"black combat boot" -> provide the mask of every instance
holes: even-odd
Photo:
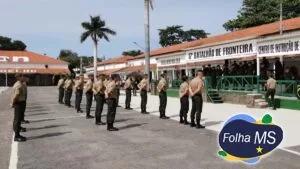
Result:
[[[184,116],[184,125],[189,125],[190,124],[187,120],[187,116]]]
[[[191,120],[191,122],[190,126],[192,127],[196,127],[196,125],[194,121],[195,120]]]
[[[19,133],[16,133],[14,139],[14,141],[19,142],[25,142],[27,140],[26,137],[21,136]]]
[[[110,122],[110,126],[108,130],[109,131],[118,131],[119,129],[114,127],[112,122],[111,124]]]
[[[200,120],[197,120],[197,124],[196,128],[199,129],[204,129],[205,127],[206,126],[202,126],[200,123]]]

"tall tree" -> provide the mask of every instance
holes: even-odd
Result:
[[[209,33],[207,33],[203,30],[189,29],[191,30],[185,31],[181,28],[184,27],[179,25],[175,25],[173,26],[169,26],[164,29],[159,29],[160,42],[161,46],[165,47],[168,46],[182,43],[200,39],[202,38],[206,38]]]
[[[125,51],[121,54],[124,56],[137,56],[143,54],[143,52],[139,50],[128,50],[130,51]]]
[[[224,23],[223,26],[227,31],[233,31],[237,30],[256,26],[273,22],[278,21],[279,21],[280,15],[280,3],[284,4],[283,5],[283,19],[287,19],[295,17],[300,16],[300,1],[298,0],[244,0],[243,3],[242,8],[239,10],[237,18],[235,19],[230,20]]]
[[[76,73],[72,70],[75,68],[79,68],[80,66],[80,58],[79,58],[77,53],[72,51],[73,50],[63,49],[62,49],[59,54],[58,59],[65,61],[69,63],[68,67],[71,73],[74,74]]]
[[[12,39],[7,37],[1,36],[0,37],[0,50],[12,50],[23,51],[25,50],[27,46],[22,41],[18,40],[16,40],[12,41]]]
[[[106,22],[99,17],[101,16],[94,16],[96,17],[90,16],[90,22],[84,22],[81,24],[82,26],[85,30],[85,32],[83,32],[80,39],[81,43],[83,43],[89,36],[92,39],[94,47],[94,77],[96,80],[97,70],[97,53],[98,55],[97,48],[99,40],[104,38],[105,40],[109,42],[108,34],[109,35],[116,35],[116,32],[107,27],[106,26]]]

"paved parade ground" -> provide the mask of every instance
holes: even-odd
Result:
[[[20,143],[12,142],[12,128],[13,110],[8,108],[11,89],[2,92],[0,98],[0,142],[0,169],[23,169],[222,169],[249,169],[255,167],[245,165],[241,163],[229,163],[218,157],[217,152],[219,148],[217,141],[217,135],[223,124],[232,114],[250,112],[254,117],[261,118],[266,111],[273,116],[274,122],[282,127],[284,131],[284,140],[277,150],[263,159],[255,168],[260,169],[300,169],[300,144],[299,125],[300,113],[296,111],[280,109],[276,111],[265,109],[249,109],[241,105],[223,104],[219,105],[204,103],[202,124],[207,125],[207,129],[199,130],[178,124],[179,98],[168,98],[167,115],[173,118],[169,120],[161,120],[157,117],[158,113],[158,96],[148,95],[148,109],[150,115],[139,114],[140,96],[132,97],[132,106],[135,110],[129,111],[122,108],[117,109],[116,121],[115,126],[121,130],[117,132],[108,132],[105,126],[94,126],[94,119],[86,119],[84,114],[77,114],[73,108],[68,108],[57,103],[57,92],[55,87],[28,87],[29,96],[25,118],[31,122],[23,126],[29,131],[22,134],[28,138],[27,142]],[[124,106],[125,97],[122,93],[119,103]],[[106,121],[106,105],[104,106],[103,120]],[[82,103],[83,110],[85,107],[85,96]],[[95,111],[95,101],[91,112]],[[74,106],[74,94],[71,101]]]

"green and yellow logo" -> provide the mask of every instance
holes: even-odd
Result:
[[[299,100],[300,98],[300,84],[298,84],[296,88],[296,95]]]

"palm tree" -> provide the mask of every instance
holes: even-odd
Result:
[[[83,32],[80,39],[81,43],[83,43],[89,36],[92,39],[94,47],[94,79],[96,79],[97,71],[97,48],[98,42],[99,40],[104,38],[105,40],[109,42],[108,34],[109,35],[116,35],[116,32],[107,27],[106,28],[106,24],[104,20],[102,20],[100,16],[90,16],[90,22],[84,22],[81,24],[82,26],[85,30],[85,32]]]

